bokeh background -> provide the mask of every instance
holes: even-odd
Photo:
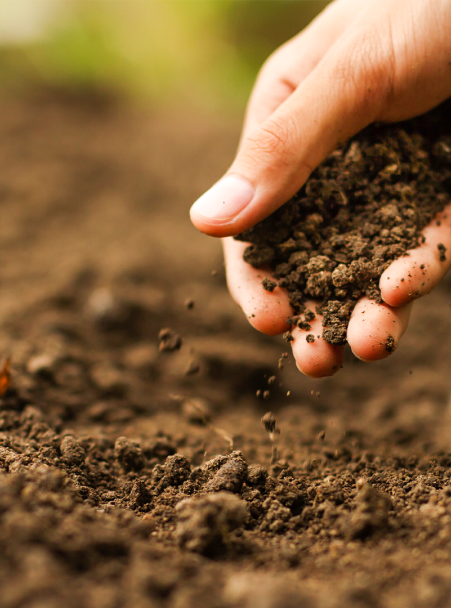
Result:
[[[0,204],[3,216],[0,225],[0,281],[6,285],[0,303],[0,319],[16,308],[18,299],[26,306],[46,296],[50,284],[62,284],[86,269],[95,269],[105,281],[141,265],[156,283],[189,283],[211,281],[211,269],[218,269],[217,286],[222,285],[224,302],[231,301],[226,290],[219,242],[198,233],[189,221],[188,210],[195,199],[222,175],[234,158],[246,102],[260,66],[272,51],[303,28],[328,3],[319,0],[0,0]]]
[[[233,112],[242,110],[259,67],[267,56],[279,45],[298,32],[328,4],[323,0],[0,0],[0,87],[21,87],[38,83],[54,86],[88,87],[103,86],[118,89],[130,96],[139,97],[158,103],[192,103],[204,108]]]

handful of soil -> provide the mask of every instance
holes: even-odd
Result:
[[[451,130],[449,126],[451,104],[449,100],[422,117],[394,125],[370,126],[334,152],[313,172],[306,183],[292,199],[259,224],[234,237],[238,240],[251,243],[244,252],[244,260],[256,268],[269,268],[272,278],[263,278],[263,288],[272,292],[277,285],[287,290],[295,315],[288,323],[309,331],[314,312],[306,310],[305,302],[311,298],[317,301],[316,313],[323,314],[323,337],[329,344],[345,345],[349,318],[358,299],[363,296],[381,302],[379,278],[392,261],[420,244],[421,231],[451,199]],[[440,247],[440,260],[447,259]]]

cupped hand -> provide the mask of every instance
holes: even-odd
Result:
[[[198,200],[191,209],[191,219],[199,230],[213,236],[226,237],[240,233],[268,216],[297,192],[313,170],[332,150],[372,122],[404,120],[424,113],[451,96],[451,0],[336,0],[306,29],[275,52],[262,68],[250,99],[238,154],[226,175]],[[348,341],[355,355],[366,361],[381,359],[391,354],[386,346],[388,336],[392,336],[396,345],[406,328],[412,300],[430,291],[448,269],[451,255],[441,261],[438,243],[451,250],[451,207],[442,214],[441,222],[434,222],[424,230],[425,243],[391,265],[380,278],[383,305],[362,297],[354,310],[348,327]],[[262,290],[261,279],[269,273],[253,269],[242,260],[244,245],[229,238],[223,238],[229,289],[254,327],[270,335],[287,331],[286,319],[292,314],[286,293],[277,287],[272,293]],[[321,337],[321,319],[317,317],[310,331],[316,338],[312,344],[305,341],[305,331],[297,328],[293,331],[292,347],[299,369],[308,375],[318,377],[332,374],[341,367],[343,348],[329,345]]]

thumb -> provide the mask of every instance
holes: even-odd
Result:
[[[341,38],[331,48],[317,66],[279,108],[244,140],[236,158],[226,175],[199,199],[191,209],[191,218],[198,230],[217,237],[231,236],[243,231],[265,218],[293,196],[305,182],[312,171],[331,151],[377,118],[391,91],[391,79],[390,41],[384,40],[377,44],[365,28],[360,28],[360,35]]]

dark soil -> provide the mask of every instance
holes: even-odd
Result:
[[[358,299],[363,296],[380,302],[379,278],[392,261],[419,244],[421,231],[451,199],[451,132],[449,121],[451,103],[447,102],[439,108],[420,118],[397,125],[372,126],[332,153],[312,174],[300,191],[287,203],[265,220],[235,238],[252,244],[244,251],[244,260],[256,268],[268,266],[278,286],[287,290],[295,315],[289,323],[309,330],[305,317],[305,302],[312,299],[318,302],[316,311],[323,315],[323,338],[330,344],[345,344],[349,318]],[[265,277],[262,282],[264,290],[273,291],[276,285],[275,281]],[[446,260],[446,247],[438,245],[441,262]]]
[[[0,352],[11,356],[12,386],[0,400],[0,608],[299,608],[437,608],[451,604],[451,424],[449,363],[451,356],[450,283],[446,279],[435,293],[417,303],[411,326],[392,359],[369,366],[348,357],[339,376],[315,382],[298,374],[281,338],[280,343],[255,333],[228,296],[222,270],[213,278],[210,270],[221,267],[216,242],[197,234],[186,217],[189,204],[223,169],[232,154],[240,122],[225,123],[192,114],[144,112],[108,97],[54,95],[0,101],[1,295]],[[159,347],[177,336],[183,337],[175,351]],[[212,160],[211,146],[225,154]]]

